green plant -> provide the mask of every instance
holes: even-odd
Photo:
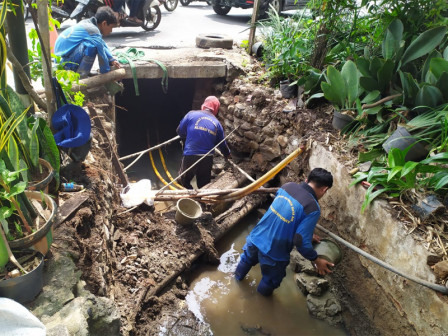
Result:
[[[53,70],[56,77],[60,83],[63,90],[70,103],[83,107],[85,95],[81,91],[73,92],[72,88],[75,83],[79,86],[80,74],[69,70],[64,70],[64,65],[61,61],[61,57],[53,54],[51,55],[55,60],[54,64],[56,64]],[[43,86],[43,72],[41,60],[42,56],[41,48],[36,29],[31,29],[28,35],[31,42],[31,47],[28,51],[29,62],[31,77],[34,80],[41,80]],[[55,20],[50,18],[52,25],[59,27],[60,23]]]
[[[337,110],[353,110],[357,101],[362,92],[362,90],[359,85],[359,74],[355,63],[349,60],[345,63],[340,72],[332,66],[327,67],[326,82],[321,82],[321,87],[325,98],[332,103]]]
[[[396,197],[408,190],[413,189],[421,190],[425,188],[429,190],[437,191],[448,186],[448,169],[446,166],[448,163],[448,152],[440,153],[430,157],[420,162],[415,162],[411,161],[405,162],[405,157],[410,148],[403,150],[396,148],[392,148],[388,155],[387,167],[372,167],[368,173],[360,172],[354,175],[354,180],[351,184],[351,186],[365,180],[371,184],[366,193],[365,198],[361,210],[363,213],[373,200],[384,193],[388,193],[390,197]]]
[[[284,78],[294,79],[303,74],[309,69],[309,62],[312,51],[313,42],[315,34],[315,29],[312,20],[306,18],[301,15],[297,15],[290,19],[286,19],[280,16],[274,11],[269,11],[269,19],[260,23],[262,36],[264,41],[263,45],[264,49],[263,59],[269,72],[270,77],[279,79]]]

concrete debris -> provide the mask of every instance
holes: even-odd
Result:
[[[335,296],[329,290],[321,296],[317,296],[310,294],[307,297],[307,305],[309,313],[316,318],[321,319],[327,321],[331,325],[336,325],[342,322],[342,318],[340,314],[342,310],[341,306]]]

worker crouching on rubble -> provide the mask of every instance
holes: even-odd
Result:
[[[230,151],[224,138],[224,131],[222,126],[216,117],[220,106],[219,100],[214,96],[210,96],[205,99],[200,111],[191,111],[187,113],[180,123],[177,129],[177,134],[183,139],[184,143],[183,157],[180,168],[179,175],[183,174],[180,179],[180,183],[187,189],[193,189],[190,183],[195,176],[198,188],[201,188],[210,182],[214,151],[210,152],[213,148],[221,142],[218,147],[224,156],[228,158],[230,155]],[[205,156],[201,161],[195,164],[200,158]]]
[[[63,31],[58,37],[55,43],[55,54],[61,57],[61,62],[66,70],[71,70],[80,73],[82,79],[87,77],[90,72],[97,54],[99,58],[100,73],[110,72],[110,66],[121,67],[118,61],[113,57],[111,52],[102,37],[110,34],[113,28],[117,26],[118,22],[117,18],[113,10],[109,6],[104,6],[97,9],[95,17],[83,20],[77,24]]]
[[[243,279],[252,267],[260,262],[262,278],[256,290],[264,296],[270,296],[274,290],[279,287],[286,274],[286,268],[289,263],[291,250],[295,246],[302,256],[311,261],[319,274],[324,275],[331,272],[328,266],[335,266],[326,260],[318,257],[312,245],[312,241],[319,241],[319,237],[314,234],[314,230],[321,213],[318,201],[334,183],[331,173],[321,168],[315,168],[310,173],[306,181],[299,184],[292,182],[284,184],[278,191],[269,209],[250,233],[244,246],[240,260],[235,272],[235,278],[239,281]]]

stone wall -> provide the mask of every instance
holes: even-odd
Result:
[[[296,181],[314,167],[322,167],[331,171],[335,179],[334,186],[321,201],[323,219],[331,223],[334,233],[394,267],[406,273],[434,283],[435,277],[426,262],[429,253],[422,243],[413,239],[402,222],[393,217],[393,212],[385,201],[376,200],[366,212],[361,215],[361,207],[366,190],[361,187],[349,187],[351,179],[344,162],[324,146],[318,132],[313,132],[313,138],[318,140],[313,143],[309,152],[293,162],[280,174],[280,184],[286,181]],[[286,107],[289,102],[282,98],[279,91],[254,85],[246,79],[236,80],[221,97],[220,117],[227,133],[237,128],[234,134],[230,137],[229,142],[235,152],[252,159],[250,167],[257,174],[264,173],[302,143],[310,130],[319,130],[322,121],[309,115],[300,117],[301,109],[290,112]],[[393,335],[398,330],[409,330],[410,334],[442,336],[448,334],[448,301],[441,295],[427,288],[407,280],[361,257],[357,257],[379,285],[363,298],[363,293],[354,294],[359,285],[356,281],[344,284],[349,293],[353,290],[353,299],[365,307],[365,314],[383,335]],[[352,272],[352,279],[364,270],[344,268],[344,272]],[[396,312],[377,312],[387,306],[396,308]],[[379,316],[390,319],[386,322],[380,320]],[[400,324],[400,328],[394,328],[394,323]],[[386,305],[380,300],[391,301]],[[394,322],[395,317],[402,320]],[[363,283],[361,274],[358,278]],[[379,290],[383,292],[375,294]]]

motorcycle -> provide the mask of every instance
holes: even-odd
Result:
[[[164,6],[166,10],[171,12],[175,10],[178,4],[178,1],[180,0],[160,0],[160,1]]]
[[[52,6],[52,16],[60,22],[68,18],[76,20],[78,22],[85,18],[89,18],[94,16],[98,8],[105,5],[102,1],[96,0],[65,0],[61,7]],[[121,27],[140,27],[145,30],[148,31],[154,30],[160,24],[161,18],[161,11],[159,7],[160,4],[158,0],[141,0],[139,6],[137,13],[138,18],[143,21],[142,24],[135,23],[130,21],[125,18],[120,19],[119,23]],[[128,8],[131,0],[126,0],[125,2]]]
[[[211,0],[180,0],[180,1],[183,7],[184,6],[188,6],[191,2],[196,1],[205,1],[208,5],[212,5],[212,4]]]

